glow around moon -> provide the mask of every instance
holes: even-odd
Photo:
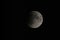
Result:
[[[28,26],[32,28],[37,28],[41,26],[43,22],[43,17],[41,13],[37,11],[32,11],[31,13],[30,11],[30,16]]]

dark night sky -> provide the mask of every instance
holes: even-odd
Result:
[[[4,1],[2,0],[2,39],[11,39],[12,38],[12,40],[20,40],[21,38],[22,40],[38,40],[39,39],[40,40],[41,37],[45,37],[43,36],[45,33],[50,32],[50,34],[49,34],[50,35],[50,34],[53,34],[54,35],[55,33],[59,33],[60,32],[60,28],[59,27],[60,27],[60,22],[59,22],[60,20],[59,20],[60,17],[59,16],[60,16],[60,13],[59,12],[60,12],[60,9],[59,9],[60,8],[60,5],[59,4],[60,4],[60,1],[55,1],[55,0],[54,1],[51,1],[51,0],[12,0],[12,4],[11,4],[11,1],[9,0],[9,1],[7,1],[6,0]],[[29,13],[30,11],[39,11],[43,15],[43,24],[41,25],[42,26],[36,29],[30,28],[27,26],[28,18],[29,18]],[[12,10],[12,17],[11,17],[11,10]],[[12,29],[11,29],[11,23],[12,23]],[[10,17],[12,18],[12,22],[11,21]],[[57,34],[56,34],[54,38],[56,37]],[[48,9],[49,9],[49,13],[48,13]],[[11,8],[11,5],[12,5],[12,8]],[[48,20],[49,20],[49,23],[48,23]],[[11,35],[11,33],[13,34]],[[48,39],[46,36],[48,35],[45,36]],[[43,40],[44,38],[42,38]],[[6,15],[8,15],[6,16]],[[48,28],[50,28],[48,29]],[[11,32],[11,31],[13,31]],[[44,32],[42,33],[42,32]],[[6,2],[5,1],[6,1]],[[49,8],[48,7],[49,7]],[[10,15],[10,16],[9,15]],[[11,23],[10,22],[11,22]],[[7,24],[6,24],[7,23]],[[10,26],[10,27],[9,27]],[[49,30],[49,31],[48,31]],[[41,34],[42,33],[42,34]],[[44,34],[43,33],[44,33]],[[42,35],[43,34],[43,35]],[[42,36],[41,36],[42,35]],[[52,37],[53,38],[53,37]],[[33,39],[34,38],[34,39]]]
[[[21,1],[12,1],[12,38],[14,35],[14,33],[18,34],[23,32],[24,36],[24,38],[27,34],[28,32],[29,34],[33,32],[34,34],[34,32],[37,33],[38,32],[39,33],[44,32],[48,32],[48,1],[34,1],[36,0],[33,1],[29,0],[31,1],[27,0],[29,1],[24,0],[26,1],[22,1],[22,4]],[[32,29],[30,28],[26,25],[26,21],[28,17],[28,13],[31,11],[33,11],[33,10],[41,12],[41,13],[43,16],[44,21],[40,28],[36,29]]]

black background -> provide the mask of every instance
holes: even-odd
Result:
[[[20,37],[20,36],[24,38],[25,39],[27,39],[27,37],[35,35],[38,35],[36,34],[41,35],[38,33],[44,32],[48,32],[48,1],[44,1],[32,0],[29,1],[29,0],[28,1],[26,0],[22,1],[12,1],[12,39],[16,39],[14,38],[19,39]],[[28,17],[29,14],[27,14],[31,11],[37,11],[41,12],[41,13],[43,16],[44,21],[40,28],[35,29],[29,28],[26,24]],[[21,33],[22,35],[23,36],[20,35]],[[32,38],[33,38],[33,37],[32,36]]]

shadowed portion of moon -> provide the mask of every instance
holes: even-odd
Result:
[[[28,20],[29,18],[28,23],[27,25],[31,28],[38,28],[40,25],[41,27],[41,25],[43,22],[43,17],[41,13],[37,11],[33,11],[29,13],[29,16]]]

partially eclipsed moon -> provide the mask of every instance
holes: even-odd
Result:
[[[32,28],[37,28],[41,26],[43,22],[43,17],[41,13],[37,11],[32,11],[32,13],[31,11],[29,15],[30,15],[28,26]]]

